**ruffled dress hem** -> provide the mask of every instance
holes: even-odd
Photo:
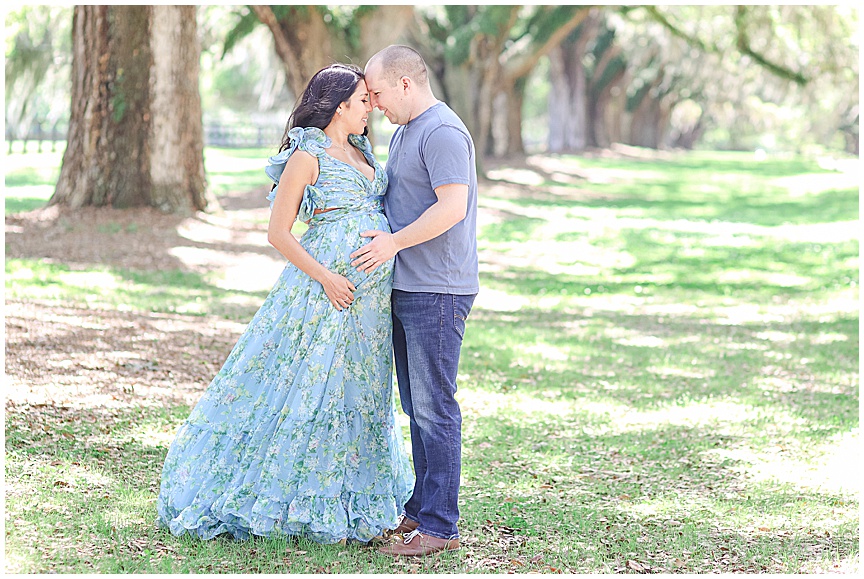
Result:
[[[159,517],[157,523],[160,528],[167,529],[175,536],[191,535],[207,541],[225,533],[237,540],[249,540],[252,536],[275,537],[282,535],[304,537],[323,544],[334,544],[346,539],[365,543],[382,534],[384,530],[396,528],[401,510],[391,495],[375,495],[347,492],[340,497],[297,496],[287,504],[268,504],[266,510],[269,514],[255,512],[251,518],[241,515],[237,510],[224,508],[218,515],[208,509],[194,505],[173,513],[171,517]],[[346,532],[333,534],[331,524],[325,523],[345,517],[344,525],[338,525]],[[362,513],[386,511],[386,516],[372,521]]]

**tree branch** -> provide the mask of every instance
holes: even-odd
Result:
[[[749,56],[761,66],[778,77],[790,80],[800,85],[806,85],[809,81],[803,74],[771,61],[766,57],[754,51],[751,47],[745,21],[748,11],[747,7],[737,5],[734,20],[736,31],[735,47],[741,54]],[[707,53],[708,52],[722,54],[723,50],[715,42],[707,43],[696,37],[685,32],[671,22],[654,6],[644,6],[645,10],[655,21],[659,23],[675,36]]]
[[[302,94],[304,86],[305,79],[298,78],[297,72],[302,70],[297,56],[291,46],[282,29],[276,16],[269,5],[252,5],[251,7],[261,22],[265,24],[271,31],[274,41],[275,50],[284,64],[289,83],[293,92],[297,95]]]
[[[750,45],[750,40],[746,30],[745,20],[748,10],[745,6],[736,6],[735,25],[737,34],[736,39],[736,47],[741,53],[750,57],[763,67],[779,77],[792,81],[801,86],[805,85],[810,81],[802,73],[795,71],[774,62],[769,61],[766,57],[755,52]]]
[[[692,46],[695,46],[705,52],[723,53],[720,47],[713,43],[707,44],[698,38],[685,32],[673,24],[654,6],[643,6],[648,14],[657,22],[663,26],[671,33],[675,36],[682,39]]]
[[[566,22],[552,33],[544,43],[536,48],[523,58],[519,59],[511,66],[504,65],[504,82],[512,83],[531,72],[541,57],[549,53],[552,49],[560,44],[575,28],[581,24],[588,15],[590,11],[590,7],[586,6],[578,11]]]

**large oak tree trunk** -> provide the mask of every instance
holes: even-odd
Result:
[[[493,123],[493,135],[495,139],[495,146],[494,151],[496,156],[521,156],[525,154],[524,141],[522,135],[524,97],[526,82],[526,77],[521,77],[514,82],[504,81],[501,93],[496,97],[495,112]]]
[[[588,98],[589,102],[587,120],[589,125],[588,136],[588,147],[606,148],[619,139],[614,137],[607,120],[609,115],[608,108],[616,95],[625,93],[625,88],[627,81],[627,67],[620,55],[622,51],[620,46],[612,45],[602,53],[599,61],[595,66],[593,77],[588,88]]]
[[[206,209],[216,202],[207,194],[203,162],[203,136],[198,78],[199,52],[195,6],[91,6],[75,6],[73,21],[72,102],[67,146],[57,186],[49,204],[67,206],[72,209],[88,206],[111,206],[117,208],[152,206],[166,212],[183,213]]]
[[[587,142],[587,85],[584,68],[581,61],[583,54],[576,43],[566,43],[552,50],[549,55],[550,61],[550,87],[548,107],[549,115],[549,126],[548,149],[550,153],[577,152],[584,150]]]
[[[590,134],[591,122],[589,118],[591,104],[589,100],[589,78],[583,62],[587,51],[588,43],[596,37],[599,22],[597,14],[592,12],[585,18],[583,22],[549,53],[550,65],[549,76],[551,85],[548,104],[549,116],[549,126],[548,149],[553,153],[582,151],[590,144],[591,138]]]
[[[642,97],[629,116],[629,126],[627,144],[654,149],[660,149],[665,147],[665,141],[669,128],[672,107],[671,96],[667,94],[657,94],[664,75],[661,69],[650,90],[644,91]]]

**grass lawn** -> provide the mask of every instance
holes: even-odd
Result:
[[[282,537],[242,542],[177,538],[155,528],[155,503],[162,463],[175,430],[191,409],[188,404],[161,404],[118,388],[117,398],[138,402],[91,407],[7,404],[5,419],[5,571],[17,573],[201,573],[433,572],[554,573],[857,573],[859,566],[859,194],[856,177],[820,168],[815,159],[781,158],[757,161],[745,153],[690,152],[657,158],[607,157],[530,157],[524,164],[493,167],[481,189],[479,232],[482,289],[469,319],[461,360],[458,395],[463,413],[462,550],[416,561],[394,561],[362,546],[323,546]],[[160,370],[172,364],[201,364],[190,387],[198,397],[267,292],[222,288],[209,274],[182,270],[160,271],[12,256],[6,251],[6,299],[27,307],[92,309],[92,339],[112,343],[100,324],[114,315],[131,325],[150,318],[188,326],[197,354],[181,349],[170,355],[171,335],[140,332],[138,339],[168,352],[137,367],[142,382],[158,375],[168,389],[178,380]],[[59,171],[60,153],[7,156],[6,215],[42,206]],[[206,150],[208,180],[219,196],[262,186],[261,162],[272,150]],[[113,380],[103,369],[76,361],[81,381]],[[23,388],[29,377],[22,371],[8,372],[17,346],[7,342],[7,373],[13,388]],[[58,309],[55,327],[68,315]]]

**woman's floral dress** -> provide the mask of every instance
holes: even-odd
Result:
[[[391,309],[392,260],[366,275],[351,268],[349,253],[368,241],[358,233],[374,229],[390,231],[381,205],[388,181],[365,136],[351,135],[349,142],[362,151],[375,170],[374,181],[325,152],[331,141],[319,128],[291,129],[292,147],[271,158],[266,173],[277,183],[288,157],[298,148],[319,158],[318,182],[304,190],[299,219],[312,221],[299,242],[319,263],[351,280],[356,289],[354,302],[341,312],[332,307],[321,285],[289,263],[202,397],[178,431],[165,461],[157,504],[159,524],[178,536],[188,533],[206,540],[226,532],[239,539],[283,534],[304,536],[325,544],[351,538],[365,542],[395,525],[414,484],[396,418],[392,387]],[[340,208],[314,215],[315,208]]]

